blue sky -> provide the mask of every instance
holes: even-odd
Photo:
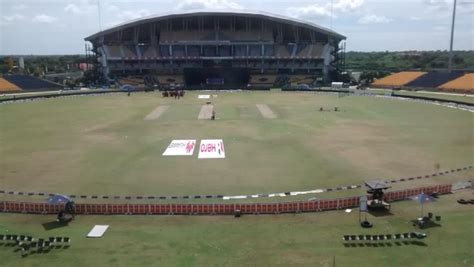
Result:
[[[197,9],[248,9],[268,12],[309,21],[334,30],[347,36],[347,51],[378,51],[433,50],[444,50],[449,48],[449,40],[453,0],[328,0],[324,1],[288,0],[114,0],[0,0],[0,54],[84,54],[84,37],[99,31],[98,1],[100,5],[102,29],[133,19],[160,13],[186,11]],[[458,50],[473,50],[474,38],[474,0],[458,0],[456,23],[455,43],[454,48]]]

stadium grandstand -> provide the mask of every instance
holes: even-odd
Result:
[[[372,83],[371,87],[386,88],[399,88],[432,90],[437,89],[446,91],[450,91],[462,93],[470,93],[474,92],[474,73],[452,72],[431,72],[409,71],[395,73],[380,79],[378,79]]]
[[[147,17],[125,23],[102,31],[85,38],[92,45],[89,49],[96,63],[96,69],[110,82],[131,80],[135,86],[137,78],[145,86],[150,81],[157,81],[161,88],[181,86],[191,89],[212,88],[233,88],[262,87],[269,88],[279,81],[297,81],[309,83],[316,81],[330,82],[332,77],[339,73],[343,56],[342,42],[346,37],[338,33],[312,23],[260,12],[248,11],[195,11],[186,13],[175,13]]]
[[[20,92],[21,90],[19,87],[12,83],[11,83],[5,79],[1,77],[0,78],[0,93],[7,93],[16,92]]]
[[[400,87],[405,85],[425,74],[427,73],[425,72],[413,71],[406,71],[402,72],[396,73],[383,78],[375,80],[372,84],[373,87],[380,87],[385,88]]]
[[[458,78],[462,76],[464,74],[460,72],[430,72],[421,76],[407,84],[406,85],[407,87],[416,88],[436,88],[441,85],[450,81]]]
[[[62,85],[58,84],[45,80],[33,76],[18,74],[13,74],[9,75],[6,75],[0,78],[0,88],[1,86],[0,92],[4,92],[33,91],[39,91],[58,90],[63,89]],[[7,89],[10,88],[10,90]]]
[[[465,92],[474,93],[474,73],[468,73],[458,78],[448,82],[438,87],[439,89],[457,92]]]

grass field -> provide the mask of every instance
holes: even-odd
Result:
[[[197,99],[198,92],[189,92],[182,100],[163,98],[157,93],[116,94],[49,99],[38,101],[0,105],[0,188],[27,192],[38,191],[79,194],[158,195],[272,193],[361,183],[367,179],[380,178],[387,179],[427,174],[442,169],[462,167],[473,163],[473,113],[424,103],[372,97],[273,92],[221,92],[211,99],[216,110],[217,120],[198,120],[199,109],[207,100]],[[444,196],[437,203],[427,204],[425,209],[443,217],[441,227],[427,228],[428,238],[422,242],[405,244],[386,243],[376,246],[345,247],[340,238],[345,234],[381,234],[414,231],[409,221],[419,216],[419,206],[413,201],[395,203],[389,216],[368,216],[375,228],[363,231],[357,224],[358,212],[347,214],[341,211],[308,214],[232,217],[204,216],[80,216],[70,226],[46,230],[42,224],[53,221],[55,216],[16,214],[0,214],[0,233],[30,234],[37,237],[70,236],[73,240],[71,248],[54,250],[46,254],[34,254],[22,259],[14,247],[0,246],[0,265],[11,266],[243,266],[333,266],[334,257],[338,266],[474,266],[473,250],[474,231],[472,224],[473,205],[461,206],[455,202],[459,197],[474,198],[471,190]],[[224,139],[226,159],[197,159],[197,149],[192,157],[161,157],[172,139],[215,139]],[[393,185],[394,189],[467,180],[473,175],[472,171]],[[88,239],[84,237],[94,224],[110,224],[111,228],[103,239]],[[363,190],[322,193],[321,198],[363,194]],[[266,104],[277,117],[273,119],[263,118],[256,104]],[[169,106],[158,119],[143,120],[149,113],[164,105]],[[320,112],[319,107],[332,111],[337,106],[341,111]],[[0,195],[0,200],[11,199],[6,195]]]
[[[5,189],[29,191],[62,192],[72,194],[104,194],[159,195],[268,193],[360,183],[367,178],[395,178],[432,173],[437,163],[443,168],[461,167],[472,163],[473,117],[472,113],[437,106],[390,99],[299,93],[263,92],[241,92],[237,93],[220,93],[212,101],[217,111],[217,121],[197,120],[200,107],[206,101],[197,99],[197,93],[189,93],[181,100],[163,98],[157,93],[138,93],[128,97],[122,94],[51,99],[25,103],[0,105],[0,149],[1,161],[0,186]],[[197,150],[193,157],[163,157],[162,154],[172,139],[214,139],[223,139],[226,147],[226,159],[202,160],[197,158]],[[255,106],[259,103],[267,104],[279,118],[264,119]],[[158,120],[144,120],[145,116],[160,105],[170,105]],[[341,111],[318,112],[320,106],[331,111],[336,105]],[[448,181],[446,176],[433,182]]]
[[[41,224],[54,220],[54,216],[2,214],[0,218],[0,233],[32,234],[36,237],[67,236],[72,237],[72,246],[68,249],[55,249],[46,254],[32,254],[25,258],[14,252],[14,247],[0,246],[0,257],[4,266],[190,266],[369,266],[474,266],[472,217],[474,205],[458,205],[455,200],[461,197],[473,198],[472,190],[445,196],[435,203],[425,204],[425,212],[429,211],[442,216],[441,227],[435,227],[422,230],[428,234],[427,238],[417,243],[406,243],[385,242],[376,246],[367,246],[345,247],[341,239],[343,234],[387,234],[403,232],[416,231],[409,221],[419,216],[420,208],[416,202],[410,201],[395,203],[392,208],[392,215],[380,217],[368,215],[368,220],[374,224],[374,228],[367,230],[358,226],[358,211],[347,214],[342,211],[289,215],[247,216],[240,218],[212,216],[151,216],[93,216],[79,217],[67,227],[45,230]],[[94,224],[109,224],[110,228],[102,239],[88,239],[84,237]],[[333,256],[337,262],[333,265]]]

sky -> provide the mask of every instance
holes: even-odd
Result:
[[[52,54],[84,54],[85,37],[104,29],[130,20],[161,13],[187,11],[198,9],[237,9],[244,9],[262,11],[308,21],[329,28],[346,36],[346,51],[387,51],[428,50],[449,50],[449,43],[453,0],[274,0],[0,0],[0,55],[27,54],[41,55]],[[474,0],[457,0],[456,28],[454,42],[454,50],[473,50],[474,40]]]

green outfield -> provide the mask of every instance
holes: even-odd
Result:
[[[0,152],[2,159],[1,186],[7,190],[57,192],[69,194],[172,195],[201,194],[244,194],[281,192],[360,183],[367,178],[395,178],[427,174],[437,170],[461,167],[472,164],[473,113],[429,104],[381,98],[304,93],[260,92],[223,92],[209,100],[197,99],[198,93],[190,92],[183,99],[164,98],[158,93],[114,94],[50,99],[31,102],[0,105]],[[192,156],[163,157],[162,153],[173,139],[208,139],[223,139],[226,150],[226,159],[197,159],[198,147]],[[197,119],[201,105],[208,101],[214,104],[217,117],[215,121]],[[168,109],[156,120],[143,119],[159,105],[169,105]],[[266,104],[278,118],[272,119],[263,118],[255,104]],[[458,176],[438,177],[430,182],[448,182]],[[321,106],[327,111],[319,112]],[[334,112],[334,107],[338,107],[340,111]]]
[[[348,214],[343,211],[335,211],[307,214],[247,216],[237,219],[232,217],[206,216],[79,216],[70,226],[47,230],[41,225],[53,221],[55,216],[12,214],[0,215],[0,233],[31,234],[37,238],[53,236],[67,236],[73,238],[69,249],[54,249],[48,253],[32,254],[24,258],[12,247],[0,245],[0,258],[3,266],[269,266],[452,266],[472,266],[474,262],[472,247],[474,232],[472,225],[472,215],[474,211],[474,205],[462,205],[455,203],[459,197],[472,198],[472,192],[466,191],[450,195],[444,196],[436,203],[425,204],[425,211],[442,216],[441,227],[428,228],[422,231],[428,234],[427,238],[416,242],[379,242],[375,245],[364,244],[346,247],[342,241],[342,236],[346,234],[388,234],[413,231],[418,231],[409,221],[419,216],[420,206],[412,200],[393,204],[392,215],[379,217],[368,215],[368,220],[375,224],[373,229],[362,229],[358,224],[358,211]],[[110,228],[102,239],[88,239],[84,236],[96,224],[109,224]]]
[[[330,94],[243,91],[239,92],[188,92],[183,99],[164,98],[158,93],[114,94],[60,98],[0,105],[0,189],[28,192],[48,192],[95,195],[155,195],[221,194],[226,195],[298,191],[360,183],[370,178],[390,179],[428,174],[441,170],[463,167],[473,163],[473,113],[425,103],[384,98]],[[438,202],[427,204],[426,210],[442,216],[442,226],[427,229],[428,237],[420,242],[397,243],[385,242],[378,245],[344,246],[341,239],[343,234],[389,234],[416,230],[409,221],[419,216],[420,206],[413,201],[393,203],[391,216],[368,216],[375,226],[367,231],[359,227],[357,210],[349,214],[340,211],[306,214],[232,217],[208,216],[79,216],[70,226],[47,230],[42,225],[55,220],[55,216],[16,214],[0,214],[0,234],[29,234],[36,237],[69,236],[73,240],[69,249],[55,249],[45,254],[32,254],[23,259],[13,246],[0,245],[0,265],[13,266],[267,266],[472,266],[474,262],[472,248],[474,233],[472,226],[473,205],[458,205],[455,200],[461,197],[472,199],[472,190],[451,195],[443,196]],[[225,159],[198,159],[198,146],[192,156],[161,156],[173,139],[221,139],[225,144]],[[469,180],[473,171],[467,171],[394,185],[394,189]],[[288,201],[313,197],[330,198],[364,194],[365,190],[353,190],[280,199],[260,199],[256,201]],[[102,239],[88,239],[84,236],[96,224],[110,224],[110,229]],[[215,106],[216,120],[198,120],[201,106],[209,101]],[[270,119],[260,114],[257,104],[267,105],[276,118]],[[159,106],[169,106],[154,120],[143,119]],[[198,99],[199,94],[217,95],[209,99]],[[2,193],[0,200],[19,199]],[[45,201],[38,197],[20,197],[35,201]]]

